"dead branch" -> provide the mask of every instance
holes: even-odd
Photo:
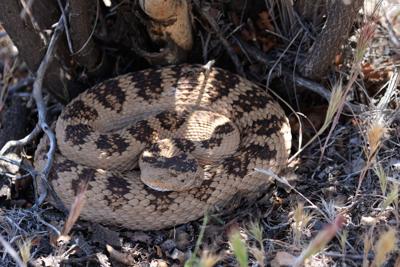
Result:
[[[35,81],[33,85],[33,97],[36,103],[38,111],[38,123],[40,127],[48,137],[50,142],[50,148],[46,155],[47,157],[47,161],[44,168],[40,173],[39,176],[42,182],[45,182],[47,187],[47,178],[51,168],[56,147],[56,142],[55,135],[47,123],[46,116],[46,106],[43,99],[42,89],[44,77],[47,69],[53,57],[54,50],[56,45],[57,41],[64,29],[64,21],[62,15],[58,22],[50,41],[45,55],[38,69]],[[41,191],[36,205],[40,205],[45,198],[47,194],[44,189],[42,193]],[[46,186],[41,188],[47,188]]]
[[[2,154],[12,147],[27,144],[40,133],[40,130],[44,131],[48,138],[50,143],[50,147],[46,155],[47,159],[45,166],[36,177],[36,179],[41,179],[34,184],[42,184],[39,187],[41,190],[39,197],[36,202],[36,206],[40,205],[43,202],[47,195],[47,190],[44,190],[49,187],[47,182],[47,178],[51,168],[56,147],[56,140],[53,132],[47,123],[46,115],[47,111],[43,98],[42,91],[43,83],[47,68],[48,69],[53,58],[55,46],[64,29],[64,21],[62,15],[57,24],[53,34],[50,40],[48,48],[44,57],[38,69],[33,86],[33,92],[32,94],[37,106],[38,114],[38,123],[34,130],[29,135],[18,141],[10,141],[1,149],[0,154]],[[54,197],[52,190],[51,191]]]
[[[282,74],[287,78],[291,80],[298,86],[302,87],[315,93],[319,95],[326,100],[330,102],[331,96],[331,92],[326,88],[320,84],[300,76],[296,74],[291,70],[287,68],[283,68]],[[270,68],[275,64],[275,58],[269,56],[257,48],[242,41],[238,37],[234,38],[241,48],[245,50],[248,55],[254,59],[266,65]],[[346,107],[356,113],[362,112],[360,106],[349,103],[346,103]]]
[[[216,34],[219,39],[225,48],[227,52],[235,66],[238,74],[244,77],[246,77],[243,69],[243,65],[241,63],[237,54],[234,50],[230,43],[228,41],[223,35],[222,32],[217,23],[212,17],[207,14],[202,10],[201,5],[198,0],[193,0],[195,6],[196,6],[197,10],[202,18],[203,19],[208,23],[212,30],[214,34]]]
[[[330,1],[328,9],[327,20],[323,29],[312,46],[305,59],[300,70],[301,74],[305,77],[313,79],[319,79],[325,75],[332,63],[341,46],[347,38],[356,16],[363,3],[363,0],[353,0],[350,5],[345,4],[344,1]]]

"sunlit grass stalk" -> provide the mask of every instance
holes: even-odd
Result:
[[[383,196],[386,196],[387,189],[387,185],[388,181],[386,174],[384,171],[382,164],[378,163],[376,167],[375,166],[374,171],[377,176],[378,177],[380,186]]]
[[[249,231],[253,238],[257,241],[259,245],[262,249],[264,248],[263,241],[263,230],[261,226],[258,222],[252,222],[249,226]]]
[[[346,244],[348,237],[348,232],[349,231],[345,230],[340,234],[340,246],[342,251],[343,257],[344,258],[345,258],[346,252]]]
[[[21,255],[21,259],[23,262],[23,263],[27,265],[30,259],[31,255],[30,250],[31,252],[32,244],[32,240],[30,239],[26,239],[28,240],[23,240],[22,242],[18,243],[19,253]]]
[[[204,251],[201,256],[199,260],[198,266],[201,267],[212,267],[216,265],[221,259],[222,258],[218,255],[216,255],[206,251]]]
[[[265,253],[264,246],[263,241],[264,243],[263,234],[263,230],[259,223],[253,222],[252,222],[249,227],[249,231],[251,235],[257,242],[259,246],[259,248],[255,246],[250,247],[249,251],[251,255],[255,258],[258,264],[258,266],[263,267],[265,264]]]
[[[364,248],[363,251],[363,260],[362,267],[368,267],[369,265],[368,255],[370,251],[372,248],[372,239],[371,234],[372,236],[372,230],[374,229],[369,229],[371,230],[367,233],[365,233],[363,241]]]
[[[85,203],[85,195],[87,188],[88,185],[86,181],[86,183],[82,183],[79,187],[78,191],[73,203],[72,203],[69,215],[65,223],[61,232],[61,236],[67,236],[70,232],[74,224],[75,224],[79,217]]]
[[[397,232],[393,229],[391,227],[388,231],[380,235],[380,237],[375,246],[375,257],[373,262],[370,266],[376,266],[377,267],[382,266],[385,261],[387,260],[388,254],[389,254],[396,249],[397,238],[396,237]]]
[[[336,111],[338,110],[341,103],[340,101],[342,100],[343,96],[342,84],[338,82],[333,88],[331,96],[323,125],[321,127],[318,131],[302,148],[302,149],[297,151],[289,160],[290,161],[291,161],[295,158],[307,147],[317,139],[320,135],[324,133],[331,123],[333,118],[334,118]]]
[[[336,234],[342,227],[345,222],[345,217],[339,214],[333,223],[326,226],[324,230],[320,231],[314,239],[310,243],[308,247],[304,250],[302,252],[300,256],[296,258],[295,262],[292,267],[297,267],[302,266],[306,259],[307,259],[319,252],[326,247],[326,246]]]
[[[356,196],[359,193],[361,186],[366,174],[371,167],[375,160],[377,154],[381,146],[384,135],[386,131],[384,124],[380,119],[377,119],[372,122],[370,126],[367,130],[367,136],[366,140],[369,147],[365,149],[366,159],[366,163],[360,174],[358,182],[357,190],[356,191]]]
[[[293,238],[293,242],[295,246],[300,247],[300,243],[303,231],[305,230],[309,223],[312,218],[312,214],[311,216],[308,212],[305,212],[303,203],[299,203],[295,209],[293,213],[293,219],[294,223],[292,224]]]
[[[249,260],[247,248],[245,241],[242,238],[239,231],[237,230],[233,230],[229,235],[229,242],[232,249],[234,253],[236,259],[239,264],[240,267],[248,267],[249,263]]]
[[[21,267],[25,267],[27,266],[21,259],[18,254],[14,249],[9,242],[7,242],[0,234],[0,245],[2,245],[4,249],[4,251],[10,255],[14,260],[16,262],[17,266]]]
[[[88,184],[86,180],[85,182],[80,183],[74,201],[71,206],[69,214],[65,223],[64,224],[62,229],[60,233],[54,236],[51,236],[50,240],[53,246],[58,246],[61,244],[64,244],[71,240],[71,236],[69,234],[80,215],[84,205],[86,201],[85,199],[85,195],[87,188]]]
[[[332,135],[333,131],[338,123],[344,107],[346,100],[346,98],[357,78],[360,72],[361,68],[361,63],[365,53],[374,35],[376,27],[375,23],[370,21],[365,24],[361,30],[359,39],[358,40],[354,58],[350,72],[349,79],[341,95],[341,97],[335,113],[336,114],[334,118],[329,132],[326,138],[326,140],[321,152],[320,161],[321,162],[323,157],[331,135]]]
[[[399,189],[397,184],[393,184],[391,190],[387,195],[385,199],[382,204],[382,210],[384,210],[388,207],[393,204],[395,204],[395,209],[397,206],[397,202],[399,199]]]
[[[190,267],[195,266],[195,265],[198,261],[197,254],[200,248],[201,243],[204,236],[205,231],[209,218],[207,213],[206,213],[203,219],[203,223],[200,230],[199,235],[196,241],[195,248],[189,260],[185,262],[184,266],[186,267]]]

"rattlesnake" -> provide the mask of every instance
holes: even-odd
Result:
[[[58,147],[49,177],[50,183],[65,205],[70,206],[82,181],[87,181],[86,202],[81,215],[83,219],[142,230],[159,229],[187,222],[201,217],[206,210],[225,205],[236,195],[248,196],[261,191],[271,182],[268,176],[254,171],[255,168],[263,168],[278,173],[286,164],[291,142],[291,135],[287,118],[278,103],[263,89],[241,77],[219,68],[208,69],[197,65],[179,65],[141,71],[116,77],[90,88],[67,105],[58,119],[56,129]],[[47,140],[43,137],[35,154],[35,168],[42,170],[46,158]],[[147,181],[142,181],[140,171],[146,162],[157,167]],[[161,162],[152,154],[167,150],[161,157]],[[211,133],[198,130],[208,126],[212,128]],[[163,180],[163,167],[168,178]],[[202,148],[207,155],[201,157]],[[186,127],[188,119],[193,122]],[[139,159],[143,164],[137,168]],[[173,179],[180,174],[184,174],[179,178]],[[181,152],[175,153],[176,147]]]

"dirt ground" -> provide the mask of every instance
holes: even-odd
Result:
[[[292,128],[293,146],[287,169],[277,177],[268,192],[263,193],[256,203],[233,202],[228,214],[217,210],[205,215],[202,219],[169,229],[157,231],[135,231],[79,220],[73,224],[71,231],[63,235],[67,221],[66,216],[46,202],[39,207],[35,206],[35,193],[32,185],[33,157],[39,138],[34,139],[23,147],[0,156],[1,177],[0,182],[0,266],[273,266],[400,266],[399,234],[400,134],[400,93],[398,69],[400,65],[400,2],[388,1],[366,1],[356,19],[349,36],[323,79],[311,81],[314,91],[289,75],[283,75],[286,65],[295,66],[307,47],[301,36],[314,35],[318,32],[299,31],[290,35],[291,39],[285,37],[290,30],[279,12],[274,15],[266,6],[254,7],[253,21],[239,27],[240,9],[223,12],[224,1],[211,1],[209,13],[213,15],[223,34],[231,45],[248,79],[271,88],[285,110]],[[37,120],[37,109],[31,94],[34,76],[18,56],[18,51],[4,30],[0,28],[0,103],[1,119],[0,148],[7,140],[22,138],[35,128]],[[235,71],[229,54],[218,36],[197,29],[196,39],[201,43],[193,53],[192,61],[215,59],[218,66]],[[55,121],[63,106],[46,92],[45,97],[49,122]],[[246,43],[253,43],[264,54],[274,58],[271,69],[244,48]],[[329,102],[322,96],[325,89],[332,93]],[[241,38],[245,43],[235,42],[236,38]]]

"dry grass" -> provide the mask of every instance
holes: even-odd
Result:
[[[388,254],[397,249],[397,236],[396,238],[397,232],[393,229],[389,229],[389,230],[381,234],[378,241],[377,241],[374,249],[375,255],[374,261],[372,262],[372,266],[382,266],[384,263],[388,258]]]

